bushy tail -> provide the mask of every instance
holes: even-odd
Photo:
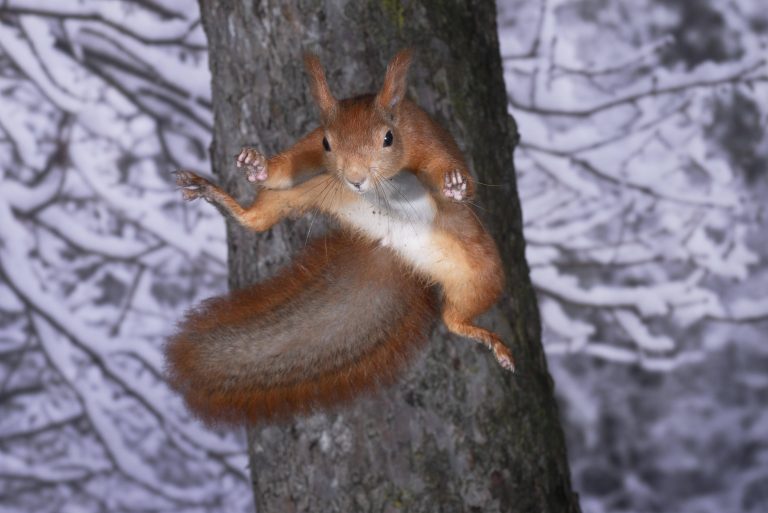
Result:
[[[391,250],[359,240],[344,232],[337,232],[314,241],[287,267],[274,278],[228,295],[209,299],[187,313],[177,332],[166,344],[167,371],[172,386],[182,394],[191,410],[208,423],[256,422],[302,413],[340,403],[376,386],[392,382],[414,351],[425,343],[436,312],[433,292],[428,285],[411,273]]]

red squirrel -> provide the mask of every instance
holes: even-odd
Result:
[[[406,80],[412,52],[403,49],[390,61],[379,93],[338,100],[331,93],[318,57],[309,54],[304,58],[313,97],[319,109],[321,125],[283,152],[268,159],[254,148],[244,147],[235,160],[247,180],[261,187],[251,207],[243,208],[223,190],[191,172],[178,171],[175,176],[186,200],[203,198],[245,227],[262,233],[287,216],[316,210],[336,219],[342,229],[310,244],[287,269],[270,280],[220,298],[209,300],[189,313],[165,349],[172,384],[181,391],[191,409],[208,421],[258,421],[329,406],[396,377],[398,369],[412,357],[412,352],[426,340],[437,309],[435,290],[439,290],[440,314],[448,331],[486,345],[505,369],[514,370],[513,357],[498,335],[472,323],[498,300],[504,287],[504,275],[496,246],[468,203],[475,189],[461,152],[449,133],[406,96]]]

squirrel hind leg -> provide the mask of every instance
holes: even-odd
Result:
[[[473,340],[482,344],[492,350],[499,364],[505,369],[515,372],[515,366],[514,359],[510,350],[503,342],[497,334],[486,329],[476,326],[459,314],[451,309],[447,309],[443,314],[443,321],[450,332]]]

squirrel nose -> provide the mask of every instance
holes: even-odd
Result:
[[[347,179],[347,182],[356,189],[359,190],[360,190],[363,183],[364,183],[365,179],[363,179],[359,181],[354,181]]]

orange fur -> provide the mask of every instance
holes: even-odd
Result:
[[[473,183],[457,144],[448,132],[404,95],[411,52],[403,51],[391,61],[379,93],[338,100],[332,95],[317,57],[305,58],[312,94],[319,108],[322,126],[279,155],[267,159],[255,149],[245,148],[237,158],[237,165],[245,168],[247,180],[264,185],[253,204],[245,209],[220,188],[189,172],[180,172],[177,180],[187,199],[203,197],[245,227],[264,232],[285,217],[317,209],[337,219],[348,231],[312,245],[276,278],[222,298],[211,299],[188,315],[176,336],[168,343],[167,354],[172,383],[182,392],[191,408],[209,421],[256,421],[329,406],[395,377],[397,371],[426,336],[434,311],[428,284],[439,284],[442,294],[442,318],[449,331],[489,346],[502,366],[513,370],[512,355],[497,334],[474,325],[474,319],[493,305],[503,292],[504,276],[497,248],[466,200],[473,195]],[[317,348],[316,338],[328,335],[327,346]],[[339,312],[336,324],[327,322],[332,312]]]
[[[425,282],[417,279],[392,281],[392,277],[408,272],[402,262],[389,250],[360,240],[345,231],[312,242],[291,264],[272,279],[222,297],[210,299],[189,313],[179,326],[178,332],[166,345],[167,374],[173,387],[181,393],[192,411],[209,423],[255,422],[278,419],[338,404],[379,386],[391,383],[402,368],[425,342],[436,314],[433,292]],[[314,375],[282,375],[260,383],[257,376],[237,376],[233,369],[234,363],[214,367],[204,357],[204,349],[226,350],[220,340],[204,340],[203,335],[221,326],[235,326],[255,317],[266,316],[288,306],[299,291],[315,286],[320,276],[324,287],[334,289],[336,276],[349,272],[356,272],[356,280],[392,288],[397,302],[409,306],[386,320],[387,329],[373,335],[378,338],[368,352],[342,368],[327,366],[314,369]],[[311,326],[295,326],[293,336],[299,341],[312,337]],[[359,316],[371,315],[369,303],[354,305]],[[326,308],[331,311],[346,298],[339,294]],[[258,353],[258,343],[253,343],[253,352]]]
[[[268,160],[269,176],[265,183],[269,188],[282,189],[294,186],[296,181],[308,176],[322,172],[323,168],[322,154],[316,150],[322,146],[323,131],[319,128],[314,130],[301,139],[292,147],[291,151],[278,154]]]

